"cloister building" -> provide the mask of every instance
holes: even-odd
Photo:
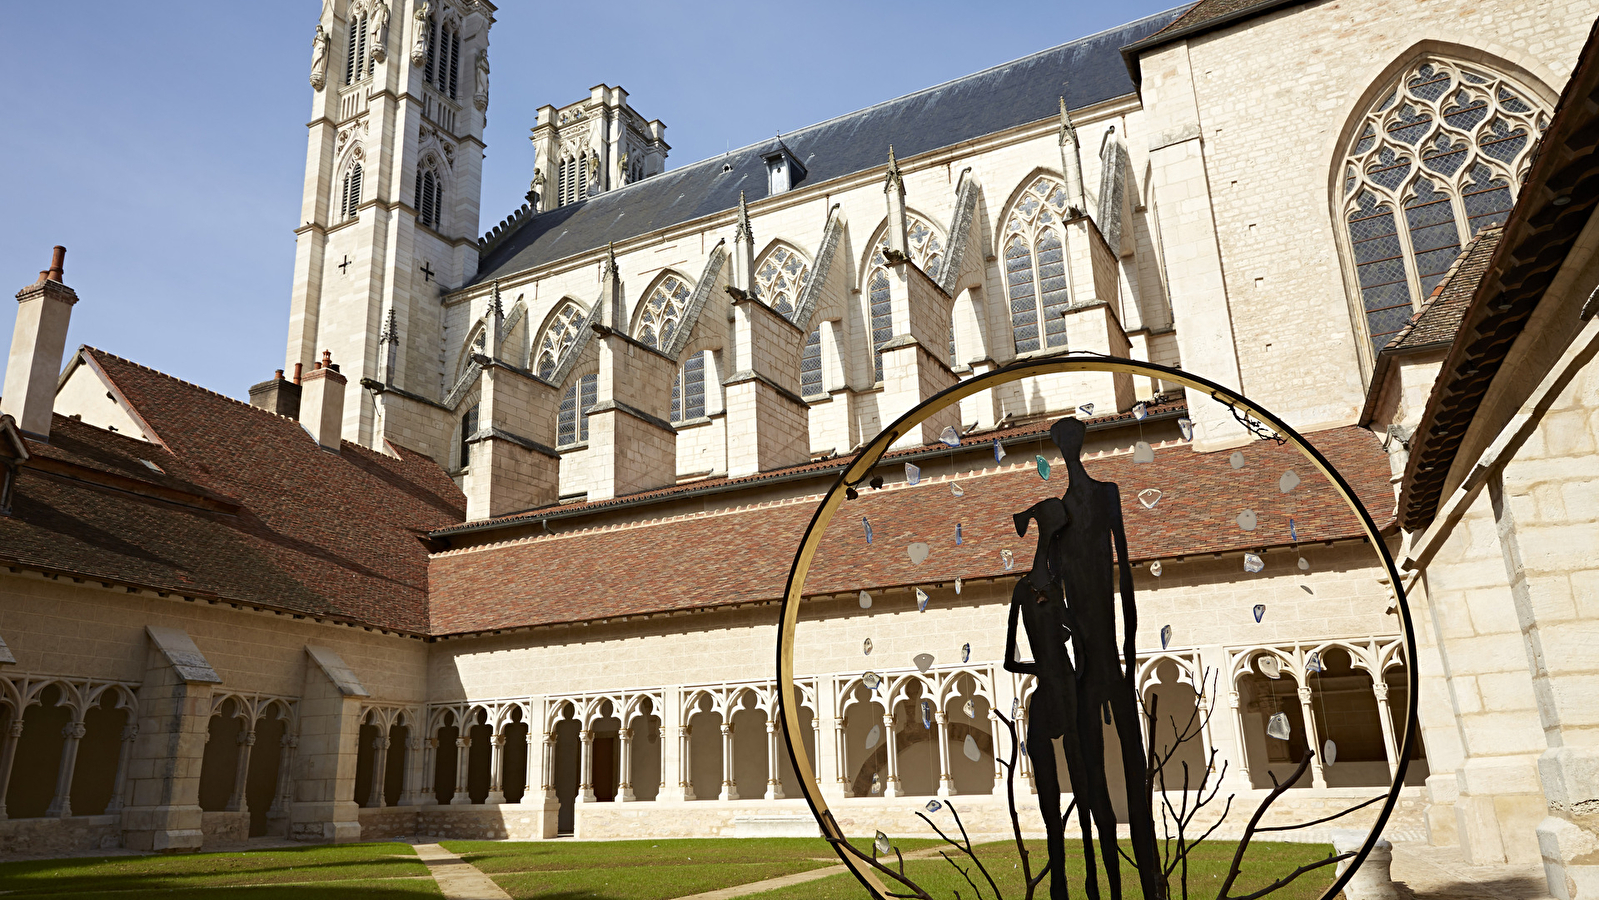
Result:
[[[1290,449],[1256,438],[1225,405],[1152,376],[1046,375],[977,395],[900,437],[811,572],[796,653],[801,717],[818,787],[848,831],[913,830],[927,797],[956,798],[975,832],[1007,830],[999,714],[1029,701],[1032,679],[1004,670],[1004,617],[1027,545],[1010,517],[1036,500],[1052,421],[1073,414],[1088,426],[1087,470],[1120,486],[1139,603],[1138,690],[1166,710],[1212,713],[1184,759],[1247,799],[1334,738],[1284,804],[1304,819],[1381,793],[1398,774],[1412,678],[1419,725],[1388,836],[1458,846],[1471,863],[1542,861],[1556,897],[1599,897],[1596,661],[1599,396],[1596,231],[1599,80],[1594,4],[1387,0],[1202,0],[681,168],[668,168],[665,130],[612,85],[538,112],[526,201],[481,235],[480,184],[493,6],[485,0],[329,0],[320,22],[285,367],[237,400],[137,364],[137,348],[65,348],[68,319],[109,300],[70,289],[63,252],[22,291],[0,412],[0,853],[115,847],[178,852],[266,834],[326,842],[409,834],[514,838],[814,834],[775,710],[776,607],[800,536],[854,450],[939,390],[1016,362],[1081,351],[1178,367],[1229,386],[1281,416],[1337,466],[1401,563],[1418,654],[1407,653],[1394,587],[1344,501]]]

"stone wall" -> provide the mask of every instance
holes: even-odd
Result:
[[[0,857],[57,856],[89,850],[110,850],[122,847],[120,817],[116,815],[101,815],[61,818],[36,818],[0,820]]]

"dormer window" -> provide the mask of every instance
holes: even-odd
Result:
[[[763,155],[767,170],[769,195],[776,195],[790,190],[800,182],[806,174],[806,169],[786,146],[780,140],[776,149]]]

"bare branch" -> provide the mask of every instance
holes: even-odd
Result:
[[[1264,799],[1251,818],[1238,845],[1227,876],[1217,896],[1219,900],[1243,900],[1243,898],[1230,898],[1229,892],[1240,873],[1243,856],[1259,825],[1260,821],[1273,803],[1303,775],[1314,757],[1314,751],[1307,748],[1306,755],[1289,779],[1281,784],[1277,784],[1274,776],[1273,781],[1276,785],[1269,795]],[[1263,896],[1257,894],[1251,897]]]
[[[1299,867],[1287,876],[1273,883],[1260,891],[1234,898],[1228,900],[1256,900],[1292,882],[1299,876],[1308,872],[1355,856],[1355,852],[1351,851]]]
[[[1262,827],[1257,830],[1263,832],[1280,831],[1286,831],[1309,827],[1339,818],[1347,814],[1383,800],[1388,795],[1380,795],[1337,813],[1320,819],[1293,825]]]

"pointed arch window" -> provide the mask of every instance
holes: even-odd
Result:
[[[590,410],[597,401],[597,374],[589,374],[578,379],[565,390],[558,413],[557,443],[561,448],[588,441],[588,419]]]
[[[348,25],[347,50],[344,83],[350,84],[363,79],[373,72],[375,64],[368,50],[369,13],[363,10],[358,13],[352,11]]]
[[[339,205],[339,218],[343,220],[356,217],[361,200],[363,168],[361,162],[356,162],[350,167],[343,180]]]
[[[1006,220],[1002,251],[1015,351],[1018,355],[1067,346],[1065,314],[1070,304],[1060,226],[1067,207],[1067,197],[1063,186],[1052,178],[1038,177],[1025,190]]]
[[[669,343],[681,320],[692,291],[683,280],[674,275],[666,275],[646,298],[639,322],[636,336],[639,341],[658,350]]]
[[[428,227],[438,230],[440,226],[443,203],[442,192],[442,181],[430,166],[424,166],[418,170],[416,181],[415,202],[419,222]]]
[[[802,354],[800,365],[802,396],[807,398],[825,395],[821,349],[822,345],[821,330],[819,325],[809,333]]]
[[[585,315],[580,306],[569,299],[561,305],[551,318],[537,346],[535,368],[539,376],[547,380],[552,378],[562,358],[575,341]]]
[[[1380,351],[1442,280],[1463,245],[1484,228],[1504,223],[1528,168],[1531,148],[1548,123],[1548,114],[1532,90],[1486,68],[1426,56],[1407,68],[1360,121],[1340,169],[1343,231],[1353,261],[1365,326],[1373,352]]]
[[[755,276],[754,295],[784,317],[792,319],[798,297],[809,276],[809,267],[806,259],[793,249],[780,245],[770,251],[756,268]]]
[[[452,22],[446,22],[441,26],[433,15],[427,21],[426,57],[424,67],[424,80],[453,100],[457,95],[460,46],[459,28]]]
[[[887,236],[886,231],[873,250],[867,282],[868,306],[874,358],[874,379],[878,382],[884,380],[881,347],[894,336],[890,302],[890,283],[887,271]],[[907,215],[907,243],[911,260],[931,278],[936,279],[944,257],[942,240],[936,229],[920,217]]]
[[[704,417],[706,413],[705,392],[705,354],[701,352],[688,357],[680,368],[673,382],[671,406],[671,420],[674,424]]]

